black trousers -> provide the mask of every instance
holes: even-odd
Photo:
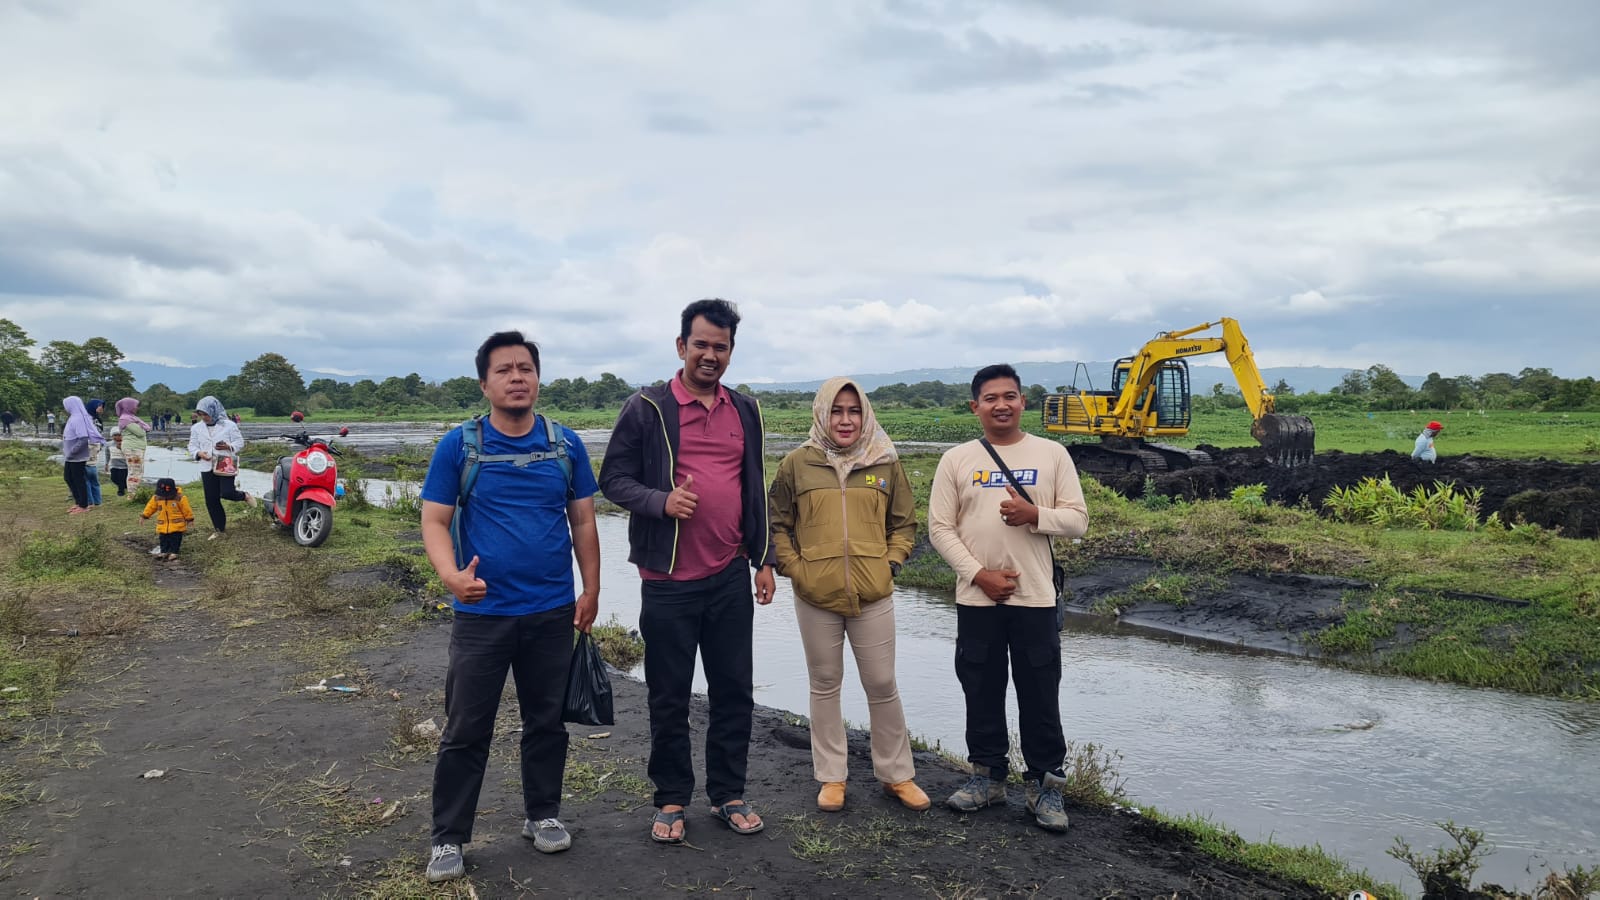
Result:
[[[1037,780],[1046,771],[1057,772],[1064,762],[1065,744],[1060,715],[1061,646],[1053,608],[1009,606],[981,607],[958,605],[955,669],[966,700],[966,739],[971,763],[999,774],[1009,770],[1005,699],[1009,662],[1019,707],[1020,744],[1028,778]]]
[[[242,503],[248,496],[235,488],[235,475],[220,476],[211,471],[201,471],[201,476],[206,508],[214,529],[219,532],[226,532],[226,514],[221,501],[225,499]]]
[[[744,797],[753,708],[753,597],[748,560],[738,556],[721,572],[703,579],[682,582],[646,580],[642,582],[641,633],[646,643],[645,664],[651,732],[651,752],[647,771],[655,786],[654,805],[689,805],[695,786],[690,734],[689,709],[697,648],[706,674],[710,712],[705,740],[706,792],[713,805]]]
[[[158,544],[160,552],[164,554],[169,553],[176,554],[180,552],[184,534],[184,532],[167,532],[158,535]]]
[[[129,470],[125,467],[121,468],[112,468],[108,471],[112,482],[117,488],[117,493],[120,497],[126,494],[127,478]]]
[[[496,616],[454,612],[444,704],[447,720],[436,763],[433,785],[433,845],[470,843],[494,727],[509,668],[514,679],[521,718],[520,768],[526,818],[534,820],[558,816],[569,737],[561,718],[567,677],[574,640],[574,603],[557,609],[520,616]]]
[[[66,462],[64,466],[64,478],[69,487],[75,506],[85,508],[89,506],[89,501],[87,479],[87,462]]]

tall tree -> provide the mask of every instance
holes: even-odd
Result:
[[[1431,408],[1451,410],[1460,403],[1462,391],[1459,381],[1454,378],[1444,378],[1437,372],[1433,372],[1428,375],[1419,391],[1423,404]]]
[[[0,318],[0,411],[9,411],[25,416],[31,420],[44,410],[46,403],[46,394],[41,384],[42,372],[27,350],[36,343],[22,328],[8,319]]]
[[[1367,374],[1359,370],[1352,370],[1343,376],[1339,384],[1333,391],[1347,396],[1361,397],[1368,393],[1370,384]]]
[[[80,345],[67,341],[53,341],[44,348],[39,363],[48,404],[57,404],[68,395],[76,395],[82,398],[98,397],[111,402],[134,393],[132,373],[120,365],[123,355],[107,338],[93,337]]]
[[[151,416],[160,413],[178,413],[183,405],[183,398],[164,383],[154,383],[140,394],[140,415],[147,420],[151,420]]]
[[[296,368],[284,357],[275,353],[266,353],[247,363],[242,367],[237,377],[243,404],[253,407],[256,414],[272,416],[287,415],[303,402],[306,395],[305,385]]]
[[[477,379],[465,376],[459,376],[445,381],[440,385],[454,404],[463,409],[469,409],[483,402],[482,390]]]
[[[1414,403],[1415,392],[1390,368],[1381,364],[1370,366],[1366,373],[1372,402],[1380,409],[1402,409]]]

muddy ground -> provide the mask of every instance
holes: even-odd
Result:
[[[1318,507],[1333,488],[1359,484],[1363,479],[1388,477],[1395,486],[1407,492],[1419,486],[1432,488],[1435,482],[1451,483],[1461,490],[1482,489],[1480,512],[1484,518],[1497,511],[1507,523],[1519,518],[1549,528],[1561,527],[1564,537],[1600,538],[1600,463],[1573,463],[1545,460],[1519,460],[1475,457],[1468,455],[1442,457],[1436,464],[1421,463],[1393,450],[1373,453],[1318,452],[1311,464],[1288,469],[1269,464],[1260,448],[1221,448],[1203,445],[1199,448],[1211,454],[1215,464],[1156,475],[1153,488],[1160,494],[1188,499],[1226,497],[1234,487],[1262,483],[1267,484],[1266,500],[1290,506],[1304,499]],[[1145,489],[1142,475],[1103,478],[1108,485],[1129,497],[1141,497]]]
[[[9,896],[160,897],[453,896],[420,880],[428,838],[432,742],[415,737],[414,723],[441,716],[449,614],[418,620],[416,599],[398,603],[377,630],[391,636],[341,672],[303,673],[284,650],[293,643],[339,635],[353,627],[338,616],[293,618],[249,627],[212,620],[197,604],[200,574],[179,564],[162,568],[157,580],[178,599],[90,673],[49,718],[20,724],[8,748],[33,780],[24,802],[0,807],[5,852],[0,891]],[[695,893],[747,896],[1242,898],[1316,895],[1307,887],[1241,869],[1199,853],[1188,839],[1130,812],[1072,808],[1073,826],[1065,836],[1051,836],[1027,823],[1017,789],[1007,807],[964,816],[941,808],[915,814],[882,796],[872,781],[864,734],[852,735],[853,774],[846,812],[827,815],[816,812],[807,733],[794,716],[763,707],[756,715],[748,796],[769,823],[759,836],[736,836],[698,807],[690,812],[688,845],[673,848],[648,841],[647,729],[643,685],[618,677],[614,728],[574,727],[563,816],[576,836],[571,852],[542,857],[520,835],[514,701],[508,696],[481,801],[477,839],[467,850],[473,896],[670,896]],[[951,792],[965,777],[949,761],[920,753],[919,780],[936,798]],[[358,693],[307,692],[306,684],[334,675]],[[705,707],[695,704],[695,730],[704,732]]]

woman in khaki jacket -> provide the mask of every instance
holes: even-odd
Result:
[[[844,641],[848,637],[868,700],[874,774],[887,792],[913,810],[928,809],[930,800],[914,781],[915,770],[895,674],[895,629],[892,598],[894,576],[913,549],[916,526],[914,499],[894,446],[877,423],[865,393],[849,378],[831,378],[822,385],[813,403],[813,421],[808,439],[782,461],[769,495],[778,573],[791,579],[797,600],[795,608],[809,673],[811,734],[815,778],[822,784],[817,805],[826,812],[843,808],[847,775],[846,737],[840,703]]]

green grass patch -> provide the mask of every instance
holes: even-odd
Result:
[[[1313,885],[1331,896],[1344,897],[1356,890],[1364,890],[1383,900],[1405,900],[1406,895],[1398,886],[1377,881],[1364,870],[1355,870],[1346,862],[1316,846],[1290,846],[1273,841],[1257,842],[1246,841],[1235,832],[1213,823],[1209,818],[1193,814],[1174,817],[1149,808],[1142,812],[1152,820],[1163,824],[1191,837],[1204,852],[1221,859],[1233,861],[1253,869],[1274,874]]]
[[[643,660],[645,649],[644,641],[637,631],[622,624],[614,614],[603,624],[596,624],[591,629],[591,635],[603,659],[612,666],[623,672],[630,671]]]

